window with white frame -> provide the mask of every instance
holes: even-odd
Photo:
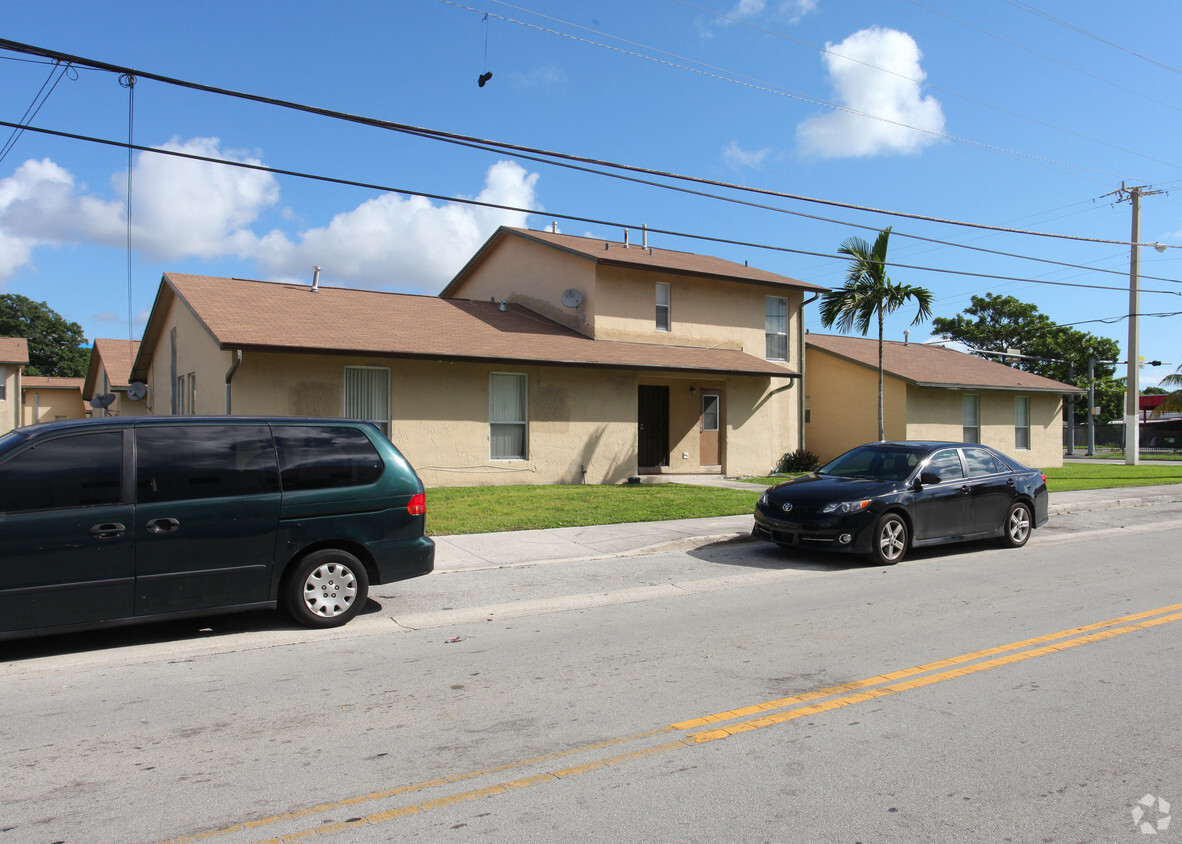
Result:
[[[660,283],[656,283],[655,300],[655,326],[658,331],[670,331],[671,322],[670,313],[670,285],[667,283]]]
[[[182,375],[176,377],[176,385],[174,393],[175,406],[174,411],[176,415],[185,415],[187,411],[185,399],[186,395],[185,388],[185,377]]]
[[[1028,397],[1015,397],[1015,448],[1019,450],[1030,450],[1030,410]]]
[[[196,377],[195,373],[189,373],[187,377],[188,397],[187,395],[188,412],[191,416],[196,413]]]
[[[390,434],[390,376],[389,369],[381,367],[347,366],[344,370],[344,387],[342,415],[347,418],[371,422],[378,426],[388,438]]]
[[[489,400],[489,434],[491,459],[526,459],[528,443],[528,423],[527,376],[522,373],[490,373]]]
[[[788,322],[787,299],[779,297],[766,296],[765,319],[766,359],[777,361],[788,361]]]
[[[968,394],[963,396],[963,441],[974,443],[980,442],[979,398],[977,395]]]

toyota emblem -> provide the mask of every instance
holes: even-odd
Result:
[[[792,510],[793,506],[791,502],[787,502],[781,505],[784,512],[788,512]]]

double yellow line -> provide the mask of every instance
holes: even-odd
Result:
[[[675,740],[601,757],[575,766],[549,770],[530,776],[313,827],[267,839],[259,844],[279,844],[331,835],[356,827],[381,823],[625,763],[656,754],[681,749],[883,697],[1182,620],[1182,604],[1176,604],[932,662],[910,668],[680,722],[635,735],[608,740],[498,766],[439,778],[303,808],[292,812],[244,822],[171,840],[165,844],[186,844],[364,804],[454,784],[515,769],[541,765],[566,757],[647,741],[663,735],[682,733]]]

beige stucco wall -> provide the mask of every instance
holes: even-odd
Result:
[[[27,425],[65,419],[77,419],[86,417],[86,407],[81,397],[81,391],[78,387],[66,388],[37,386],[31,387],[26,385],[23,398],[22,424]]]
[[[1042,468],[1062,465],[1061,396],[1005,391],[940,389],[912,386],[888,375],[884,380],[884,426],[886,439],[936,440],[958,442],[963,440],[963,396],[967,391],[979,396],[980,441],[1030,466]],[[815,348],[809,348],[806,379],[810,421],[806,426],[806,447],[826,461],[857,445],[877,439],[877,370],[853,363]],[[1026,396],[1030,399],[1031,449],[1018,451],[1015,447],[1015,397]]]
[[[21,371],[20,366],[9,364],[0,364],[0,380],[4,387],[3,394],[4,398],[0,398],[0,434],[6,433],[21,425],[22,421],[22,411],[19,375]]]
[[[825,462],[860,444],[878,440],[878,376],[876,370],[856,364],[814,348],[807,348],[806,393],[810,419],[805,428],[805,447]],[[887,439],[906,439],[908,432],[908,401],[906,384],[887,375],[884,379],[884,434]]]
[[[159,340],[153,351],[147,383],[148,393],[144,403],[145,412],[155,415],[170,415],[174,384],[171,377],[170,361],[171,349],[170,331],[175,326],[177,330],[177,376],[185,376],[196,375],[196,402],[194,408],[185,407],[186,413],[217,415],[225,413],[225,375],[231,365],[233,353],[219,350],[213,337],[181,300],[175,298],[169,307]]]
[[[493,245],[459,288],[451,294],[455,298],[504,301],[521,305],[588,336],[594,336],[597,294],[594,262],[514,236],[506,236]],[[563,290],[576,288],[584,295],[583,303],[577,308],[565,307],[560,300]]]
[[[1006,391],[952,391],[912,387],[908,390],[908,409],[909,415],[908,438],[960,441],[963,437],[963,396],[968,393],[977,395],[980,421],[980,442],[1006,454],[1029,466],[1040,468],[1056,467],[1063,465],[1062,444],[1062,408],[1060,396]],[[1018,450],[1015,444],[1015,399],[1020,396],[1028,397],[1030,410],[1030,448]]]

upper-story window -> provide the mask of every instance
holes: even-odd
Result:
[[[658,331],[670,331],[671,320],[670,317],[670,285],[667,283],[660,283],[656,283],[655,314],[655,326]]]
[[[787,298],[768,296],[766,300],[765,320],[766,360],[788,361],[788,321]]]

